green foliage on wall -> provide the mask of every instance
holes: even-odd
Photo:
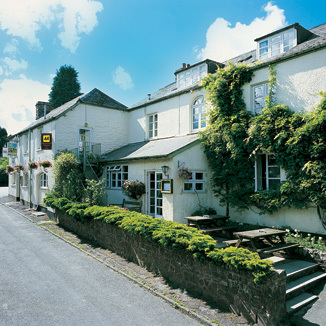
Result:
[[[234,248],[218,249],[215,240],[209,236],[204,234],[198,230],[175,222],[161,220],[135,212],[114,206],[110,207],[92,206],[87,203],[77,203],[64,198],[60,198],[53,194],[48,194],[44,201],[45,205],[63,211],[74,218],[83,222],[93,219],[117,226],[133,234],[138,234],[144,236],[149,240],[168,248],[175,250],[183,249],[191,252],[195,259],[199,259],[203,262],[228,266],[249,272],[253,275],[254,282],[258,284],[264,281],[267,275],[273,273],[272,265],[272,261],[265,260],[261,260],[258,254],[242,248]]]
[[[211,104],[212,108],[209,112],[209,124],[205,131],[200,133],[203,147],[208,159],[208,161],[213,173],[212,182],[214,194],[219,197],[221,204],[227,205],[227,215],[229,205],[243,208],[248,207],[246,203],[242,201],[243,197],[252,190],[254,177],[253,172],[253,161],[249,154],[253,151],[249,144],[245,141],[250,124],[252,114],[247,111],[242,92],[243,85],[251,81],[253,73],[247,65],[242,65],[236,66],[230,62],[227,68],[218,70],[215,75],[209,75],[203,79],[203,85],[207,93],[207,101]]]
[[[263,213],[272,213],[283,207],[305,208],[314,203],[321,211],[326,209],[326,92],[319,92],[322,98],[320,104],[310,112],[295,113],[285,105],[275,104],[276,78],[276,70],[274,66],[269,67],[269,94],[266,100],[266,106],[262,113],[254,116],[250,114],[245,106],[242,93],[243,84],[250,82],[253,72],[245,65],[236,66],[230,63],[229,67],[219,70],[214,77],[210,75],[204,79],[203,85],[207,92],[207,99],[213,108],[209,111],[209,126],[201,135],[202,143],[213,173],[212,183],[215,195],[219,197],[221,204],[225,204],[242,209],[255,206]],[[286,171],[287,181],[282,183],[278,189],[254,192],[254,162],[256,153],[271,153],[275,155],[277,163]],[[321,219],[326,228],[326,220]]]
[[[74,154],[67,152],[62,152],[56,156],[55,160],[54,171],[55,183],[53,191],[58,194],[59,197],[64,197],[69,199],[78,201],[82,199],[83,193],[83,186],[82,184],[83,178],[79,162]]]

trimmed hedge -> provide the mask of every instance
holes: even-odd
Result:
[[[109,207],[97,206],[91,206],[86,203],[79,203],[73,202],[65,198],[58,198],[53,194],[48,194],[43,203],[47,206],[61,210],[76,219],[84,222],[91,219],[102,221],[109,224],[115,225],[129,232],[142,235],[151,241],[158,243],[168,248],[175,250],[185,249],[191,252],[195,258],[204,261],[219,265],[224,264],[240,270],[249,271],[253,276],[255,284],[259,284],[263,282],[265,277],[275,271],[272,268],[273,261],[267,260],[261,260],[258,254],[242,248],[229,247],[222,249],[217,248],[217,244],[213,238],[204,234],[197,229],[174,222],[157,219],[135,212],[130,211],[116,206]]]

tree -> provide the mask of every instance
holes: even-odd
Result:
[[[53,104],[54,108],[56,108],[78,96],[81,95],[80,91],[81,87],[78,78],[78,72],[71,66],[63,65],[65,66],[61,66],[54,78],[53,83],[49,97],[49,102]]]
[[[7,132],[5,128],[0,127],[0,154],[2,157],[2,149],[4,145],[7,141]]]

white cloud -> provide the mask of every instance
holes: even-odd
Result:
[[[31,44],[34,48],[41,49],[41,43],[37,36],[37,32],[43,28],[50,28],[54,23],[58,24],[60,32],[58,36],[61,41],[62,46],[68,49],[72,52],[76,50],[79,44],[81,33],[90,33],[97,24],[97,19],[96,14],[104,8],[100,1],[84,0],[18,0],[14,1],[0,1],[0,28],[5,31],[10,35],[23,38]]]
[[[222,18],[217,18],[216,20],[209,28],[206,35],[206,47],[199,51],[198,58],[202,60],[208,58],[221,62],[232,58],[242,53],[247,52],[256,48],[255,38],[262,36],[287,25],[286,18],[283,10],[270,2],[263,8],[266,13],[266,16],[262,18],[256,18],[248,25],[237,22],[233,28],[231,24]]]
[[[35,120],[35,105],[37,101],[47,101],[51,86],[45,85],[37,81],[28,79],[22,74],[19,79],[6,79],[1,82],[0,87],[0,126],[7,129],[8,134],[15,134],[27,126]]]
[[[123,67],[119,66],[118,66],[114,72],[113,75],[113,79],[114,83],[124,90],[132,89],[134,86],[132,79],[129,73],[127,73]]]
[[[18,40],[14,39],[13,39],[8,43],[6,44],[4,49],[3,52],[9,54],[13,54],[13,55],[17,53],[18,51],[18,44],[19,44]]]
[[[2,59],[7,69],[7,73],[5,74],[9,75],[12,71],[13,72],[17,70],[23,70],[27,68],[28,64],[25,60],[22,59],[19,61],[15,59],[12,59],[8,57],[6,57]]]

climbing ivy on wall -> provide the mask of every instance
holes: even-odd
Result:
[[[269,66],[269,93],[265,101],[267,105],[260,115],[253,115],[247,111],[243,98],[242,88],[244,84],[249,83],[253,75],[253,71],[246,65],[235,65],[230,62],[228,67],[221,69],[214,75],[207,76],[202,82],[207,94],[207,100],[211,106],[209,113],[209,126],[200,135],[203,147],[208,159],[209,164],[213,172],[212,182],[214,194],[220,199],[220,203],[227,206],[227,214],[229,206],[244,209],[257,207],[261,213],[272,213],[283,207],[305,208],[312,204],[317,206],[319,215],[326,228],[326,220],[323,213],[326,208],[326,92],[319,92],[322,98],[320,104],[309,113],[295,113],[285,105],[275,104],[276,76],[275,66]],[[256,153],[273,153],[278,164],[286,171],[287,181],[282,183],[278,189],[254,192],[254,162]]]

